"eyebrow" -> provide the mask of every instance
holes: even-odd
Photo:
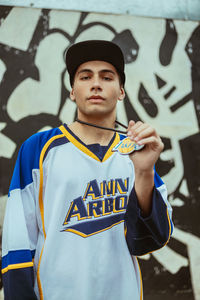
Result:
[[[111,74],[115,75],[117,74],[113,71],[109,69],[103,69],[98,72],[100,73],[113,73]],[[79,71],[78,74],[86,72],[91,73],[92,73],[94,72],[90,69],[83,69]]]

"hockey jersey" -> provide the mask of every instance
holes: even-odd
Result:
[[[115,133],[107,148],[97,144],[85,145],[65,124],[57,128],[38,133],[29,138],[22,146],[19,152],[10,187],[3,228],[2,253],[2,269],[5,300],[9,299],[72,300],[142,300],[142,283],[140,271],[136,256],[151,252],[164,246],[168,241],[172,232],[171,207],[167,200],[167,194],[165,185],[155,171],[152,210],[151,214],[146,218],[142,217],[134,188],[134,165],[127,155],[121,155],[111,150],[124,136]]]

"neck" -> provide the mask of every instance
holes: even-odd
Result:
[[[115,124],[116,114],[108,114],[106,117],[105,115],[102,119],[102,116],[95,115],[89,116],[85,116],[84,114],[78,113],[78,118],[76,118],[84,122],[85,122],[99,126],[114,128],[115,126]]]
[[[113,136],[114,132],[95,127],[80,123],[76,121],[70,125],[69,126],[70,129],[86,144],[98,143],[102,145],[107,145],[110,141]],[[115,126],[115,117],[112,121],[109,117],[109,119],[104,119],[104,120],[92,117],[93,118],[85,118],[81,116],[80,119],[81,121],[103,127],[114,128]]]

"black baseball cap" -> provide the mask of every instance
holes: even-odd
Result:
[[[81,42],[72,45],[67,51],[65,56],[67,68],[70,78],[70,83],[72,87],[75,74],[78,67],[82,64],[89,61],[98,60],[107,62],[113,65],[116,69],[120,77],[123,86],[125,82],[124,63],[124,57],[122,51],[118,45],[112,42],[104,40],[89,40]]]

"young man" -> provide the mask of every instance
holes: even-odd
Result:
[[[121,139],[124,143],[126,137],[112,131],[99,128],[99,126],[114,129],[115,125],[117,101],[123,101],[125,93],[123,88],[125,80],[123,55],[118,45],[105,41],[87,41],[73,45],[67,52],[66,61],[72,86],[71,99],[76,102],[78,111],[78,120],[71,124],[33,135],[21,147],[10,187],[3,232],[3,247],[2,270],[4,283],[5,299],[35,299],[56,300],[60,299],[81,300],[142,300],[142,290],[140,272],[136,257],[160,248],[168,242],[172,231],[171,219],[171,208],[167,200],[165,185],[154,170],[154,166],[163,148],[163,143],[154,129],[146,123],[130,121],[126,132],[130,142],[117,146]],[[130,140],[144,146],[142,150],[124,156],[112,148],[123,149],[131,144]]]

